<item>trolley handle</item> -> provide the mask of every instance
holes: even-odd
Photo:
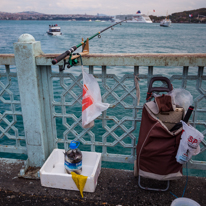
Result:
[[[173,88],[171,83],[169,79],[165,77],[153,77],[150,81],[150,83],[148,89],[146,100],[148,101],[151,97],[153,92],[168,92],[172,91]],[[152,86],[155,81],[161,81],[166,83],[167,85],[167,87],[152,87]]]

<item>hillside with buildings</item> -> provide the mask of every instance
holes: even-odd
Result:
[[[26,11],[17,13],[0,12],[0,20],[56,20],[79,21],[91,21],[89,20],[96,21],[94,20],[108,21],[112,20],[112,16],[103,15],[99,14],[95,15],[79,14],[45,14],[32,11]],[[167,17],[171,19],[172,23],[206,23],[206,8],[201,8],[201,9],[185,11],[176,13],[173,13]],[[154,23],[158,23],[167,16],[158,16],[150,15],[150,17]]]
[[[86,21],[93,20],[91,21],[100,20],[108,21],[112,19],[112,17],[110,16],[105,16],[97,14],[97,15],[78,14],[44,14],[36,12],[30,11],[24,11],[26,12],[12,13],[4,12],[0,12],[0,20],[56,20],[67,20],[80,21]]]
[[[206,23],[206,8],[199,8],[201,9],[185,11],[176,13],[173,13],[167,17],[170,19],[171,19],[172,23]],[[167,16],[159,16],[161,17],[153,16],[151,14],[150,18],[154,21],[152,22],[159,22]]]

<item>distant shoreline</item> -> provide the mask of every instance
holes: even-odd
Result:
[[[0,12],[0,20],[24,20],[53,21],[111,21],[113,17],[114,16],[109,16],[102,14],[93,15],[81,14],[45,14],[32,11],[23,11],[25,12],[14,13]],[[206,8],[201,8],[199,9],[193,10],[174,13],[170,15],[166,16],[173,22],[171,23],[206,23]],[[149,15],[150,19],[155,23],[160,23],[160,21],[167,17],[165,16],[159,16]]]
[[[88,20],[89,19],[83,20],[67,20],[63,19],[53,20],[46,19],[42,20],[41,18],[41,20],[37,19],[24,19],[18,20],[10,19],[6,20],[8,19],[0,19],[0,21],[53,21],[57,22],[59,21],[78,22],[95,22],[96,20],[90,20],[92,19]],[[206,22],[172,22],[172,24],[206,24]],[[100,22],[102,21],[111,22],[111,20],[100,20]],[[160,22],[160,21],[156,21],[152,23],[156,24],[154,23],[159,24]],[[142,24],[142,23],[130,23],[133,24]],[[147,24],[148,23],[144,23],[143,24]],[[129,22],[124,22],[127,23]],[[100,19],[96,19],[98,20]]]

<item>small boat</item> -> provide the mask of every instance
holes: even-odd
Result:
[[[160,26],[167,27],[171,26],[171,20],[166,18],[164,19],[160,22]]]
[[[56,24],[54,25],[49,25],[49,31],[47,31],[47,34],[56,36],[61,35],[62,35],[61,30],[61,28]]]
[[[165,19],[164,19],[160,22],[160,26],[166,27],[170,27],[171,23],[171,21],[168,17],[168,11]]]

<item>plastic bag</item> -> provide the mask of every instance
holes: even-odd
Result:
[[[188,108],[191,104],[192,106],[193,101],[193,97],[190,92],[182,88],[176,88],[178,89],[173,89],[170,93],[170,94],[174,100],[174,102],[175,104],[181,106],[179,107],[183,107],[186,112]]]
[[[193,155],[195,155],[199,154],[200,150],[200,146],[199,145],[201,141],[202,141],[204,137],[203,134],[196,129],[190,125],[188,126],[185,122],[181,121],[183,126],[183,130],[182,133],[179,147],[177,152],[176,159],[178,163],[183,164],[189,161]]]
[[[82,108],[82,124],[83,128],[88,128],[94,126],[94,119],[96,119],[100,114],[101,116],[102,111],[106,110],[109,106],[109,104],[107,103],[102,103],[101,98],[101,94],[100,89],[98,83],[92,74],[87,74],[82,67],[83,81],[83,89]]]

